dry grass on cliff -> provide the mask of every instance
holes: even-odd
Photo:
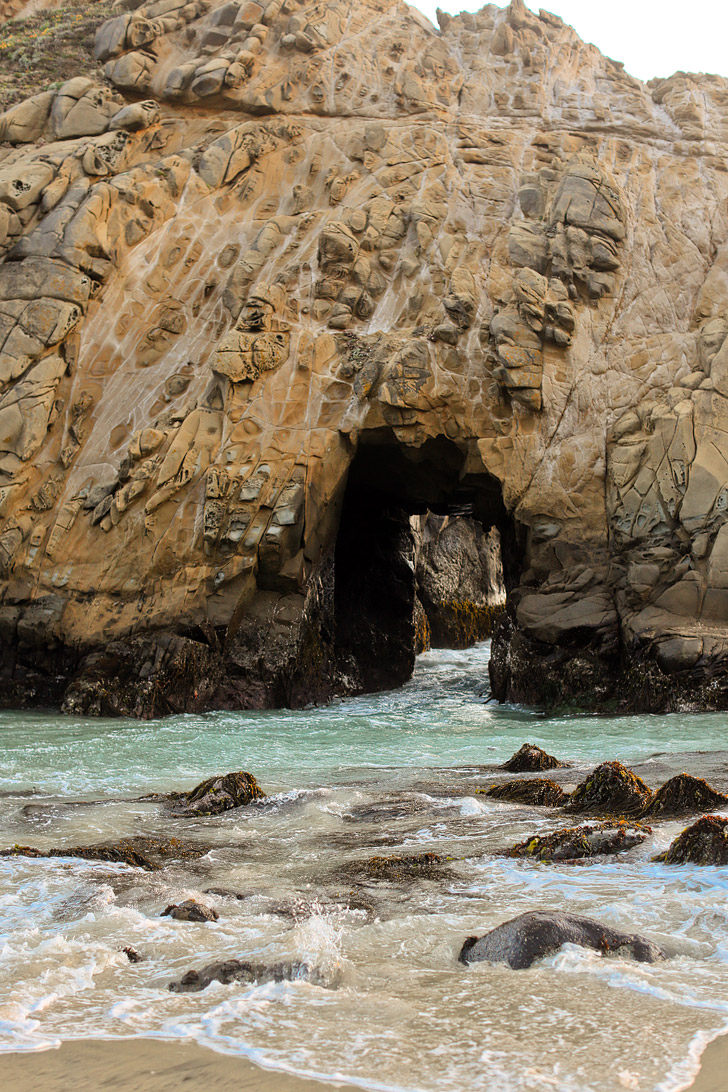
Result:
[[[30,96],[58,85],[73,77],[81,75],[103,80],[101,67],[93,57],[93,46],[96,29],[103,22],[120,12],[112,7],[112,0],[67,0],[56,8],[40,11],[33,15],[13,19],[0,26],[0,111]]]

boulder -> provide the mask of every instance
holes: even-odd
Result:
[[[315,985],[328,986],[330,982],[319,969],[305,961],[283,961],[270,964],[234,959],[211,963],[198,971],[193,969],[187,972],[180,980],[169,984],[169,991],[178,993],[202,991],[215,980],[225,984],[237,982],[261,985],[268,982],[295,981],[305,981]]]
[[[465,964],[482,961],[507,963],[514,969],[527,969],[536,960],[553,953],[567,943],[576,944],[597,950],[603,955],[613,954],[630,957],[640,962],[653,963],[665,958],[665,954],[657,945],[638,934],[626,934],[613,929],[595,920],[561,912],[534,911],[525,913],[498,926],[480,938],[470,937],[464,942],[459,958]]]
[[[180,921],[203,922],[214,922],[220,917],[215,909],[193,899],[188,899],[179,904],[170,904],[161,912],[160,916],[167,916]]]
[[[237,771],[207,779],[188,792],[170,794],[168,798],[172,803],[174,815],[182,817],[217,815],[231,809],[247,805],[266,796],[253,775],[245,771]]]
[[[567,807],[569,811],[601,815],[634,816],[644,813],[652,799],[653,793],[640,778],[618,761],[602,763],[581,783],[573,790]]]
[[[561,787],[552,780],[543,778],[519,779],[492,785],[488,790],[478,790],[491,798],[522,804],[534,806],[559,807],[565,805],[569,798],[569,794],[565,793]]]
[[[614,854],[628,850],[644,842],[652,834],[651,827],[616,820],[561,829],[545,835],[535,835],[509,849],[506,855],[513,857],[533,858],[543,862],[589,858],[598,855]]]
[[[562,767],[566,765],[536,745],[526,742],[500,768],[512,772],[534,772]]]
[[[644,816],[654,819],[676,817],[728,807],[728,796],[715,790],[703,779],[683,773],[670,779],[657,790],[643,813]]]
[[[671,844],[665,852],[656,856],[654,860],[669,864],[689,864],[722,866],[728,864],[728,818],[712,815],[702,817],[682,832]]]

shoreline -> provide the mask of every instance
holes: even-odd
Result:
[[[342,1080],[326,1081],[262,1067],[245,1057],[221,1053],[192,1041],[131,1038],[127,1039],[94,1039],[65,1041],[55,1048],[0,1053],[4,1092],[26,1092],[29,1087],[40,1087],[45,1092],[66,1092],[70,1086],[77,1092],[179,1092],[181,1084],[196,1088],[211,1086],[218,1092],[330,1092],[334,1089],[354,1092],[357,1087]],[[685,1092],[726,1092],[728,1085],[725,1076],[728,1065],[728,1033],[723,1033],[706,1045],[700,1060],[700,1069],[693,1082],[685,1087]]]
[[[264,1068],[244,1057],[220,1053],[191,1041],[131,1038],[127,1039],[93,1039],[63,1041],[60,1046],[42,1050],[14,1051],[0,1054],[4,1092],[26,1092],[30,1088],[40,1088],[44,1092],[67,1092],[70,1087],[76,1092],[180,1092],[180,1086],[197,1089],[214,1088],[215,1092],[330,1092],[334,1089],[351,1090],[355,1087],[343,1081],[326,1081],[290,1074],[284,1071]]]
[[[685,1088],[685,1092],[725,1092],[728,1088],[728,1080],[725,1075],[728,1070],[728,1033],[722,1033],[708,1043],[700,1058],[700,1069],[693,1082]]]

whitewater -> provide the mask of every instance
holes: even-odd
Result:
[[[573,786],[599,762],[619,758],[654,788],[679,771],[705,777],[718,789],[728,789],[725,714],[615,717],[549,716],[492,702],[487,688],[488,643],[463,652],[432,651],[419,658],[413,679],[400,690],[298,711],[185,715],[152,722],[84,720],[37,712],[0,713],[0,846],[68,847],[140,834],[204,843],[204,855],[150,873],[120,865],[72,859],[0,858],[0,1050],[39,1050],[73,1038],[183,1038],[278,1069],[390,1092],[610,1092],[621,1089],[675,1092],[691,1083],[703,1045],[728,1027],[728,869],[656,864],[651,860],[688,822],[660,822],[646,843],[618,857],[548,865],[503,857],[501,851],[531,835],[566,825],[556,812],[488,799],[480,791],[506,775],[497,768],[527,739],[572,764],[562,781]],[[652,966],[569,946],[525,971],[483,964],[466,968],[456,960],[464,939],[531,909],[567,909],[657,941],[670,958]],[[252,771],[268,795],[266,801],[210,818],[176,819],[143,795],[189,788],[211,775],[241,769]],[[167,985],[189,970],[228,957],[261,962],[302,959],[318,969],[321,983],[213,984],[199,994],[172,994]],[[371,856],[431,852],[450,858],[445,877],[402,884],[352,878],[351,863]],[[182,922],[159,916],[168,904],[195,897],[218,911],[215,923]],[[130,964],[126,946],[143,956]]]

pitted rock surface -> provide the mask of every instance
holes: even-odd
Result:
[[[511,606],[493,641],[493,682],[498,699],[638,708],[724,707],[728,702],[728,462],[723,456],[728,428],[728,82],[682,73],[644,85],[551,14],[532,14],[521,1],[430,22],[395,0],[151,1],[103,23],[94,46],[106,83],[81,72],[0,115],[0,691],[5,704],[56,703],[75,713],[145,716],[213,708],[293,705],[402,681],[412,668],[414,632],[407,572],[365,545],[350,574],[352,588],[385,589],[400,614],[357,628],[351,599],[335,591],[336,541],[353,466],[366,454],[378,489],[411,513],[466,503],[501,535]],[[394,521],[378,540],[403,550]]]

